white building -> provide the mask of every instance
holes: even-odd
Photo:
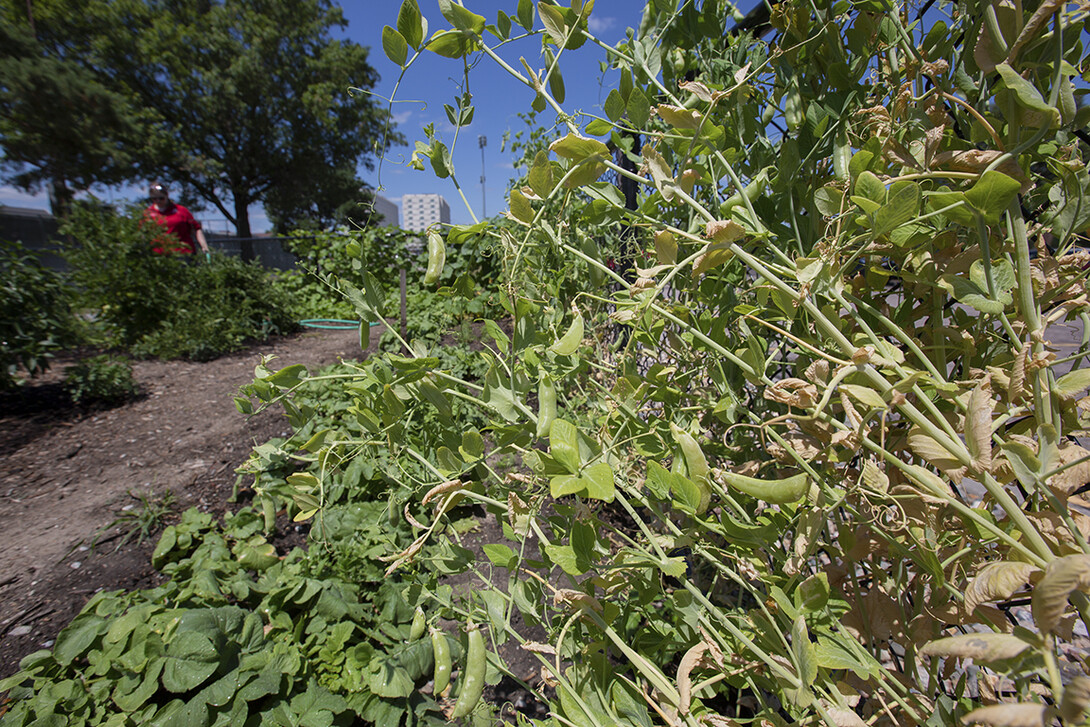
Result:
[[[372,221],[378,226],[390,226],[394,227],[398,226],[399,212],[397,205],[380,195],[375,194],[373,198],[373,208],[372,213],[375,219]]]
[[[402,227],[409,231],[420,232],[435,224],[450,222],[450,210],[448,204],[440,194],[407,194],[402,196]]]

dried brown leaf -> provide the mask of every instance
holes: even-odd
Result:
[[[963,464],[939,442],[925,433],[919,428],[913,427],[908,433],[908,443],[911,450],[926,461],[940,470],[945,474],[956,484],[960,484],[966,473],[968,468]]]
[[[969,633],[938,639],[927,644],[922,648],[920,653],[926,656],[932,656],[952,658],[971,659],[979,664],[1013,658],[1029,648],[1030,644],[1011,634],[997,633]]]
[[[991,392],[990,378],[986,376],[969,394],[965,423],[965,439],[972,461],[972,468],[978,472],[990,472],[992,467],[992,447],[991,442],[993,411],[993,403]]]
[[[1041,569],[1028,563],[1005,561],[988,563],[982,568],[965,589],[963,607],[968,612],[972,612],[979,604],[1006,600],[1019,591],[1028,583],[1031,575]]]
[[[1033,589],[1032,600],[1032,611],[1035,623],[1042,633],[1050,633],[1057,625],[1067,608],[1069,595],[1076,590],[1085,591],[1090,588],[1090,554],[1077,554],[1062,557],[1049,563],[1042,578]]]
[[[813,406],[817,399],[817,386],[799,378],[786,378],[775,382],[771,387],[766,387],[763,393],[764,398],[794,407],[807,408]]]
[[[1080,675],[1073,678],[1071,682],[1065,685],[1063,696],[1059,709],[1060,715],[1066,724],[1077,724],[1082,722],[1086,710],[1090,705],[1090,677]]]
[[[964,716],[961,721],[965,725],[985,725],[989,727],[1044,727],[1046,707],[1042,704],[1028,703],[990,705],[977,709]]]
[[[677,682],[679,698],[679,712],[684,715],[690,712],[692,692],[691,672],[700,662],[707,648],[705,642],[700,642],[686,651],[680,662],[677,673]]]
[[[1018,56],[1024,46],[1031,41],[1040,37],[1041,30],[1052,16],[1063,7],[1065,0],[1044,0],[1023,27],[1017,38],[1009,49],[1007,59],[1012,66],[1017,67]]]

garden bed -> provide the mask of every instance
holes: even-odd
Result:
[[[173,496],[172,514],[191,506],[218,515],[228,508],[236,477],[234,469],[246,459],[252,447],[290,429],[277,409],[247,419],[235,410],[232,399],[240,385],[250,382],[261,355],[276,355],[279,364],[302,363],[313,369],[344,359],[361,358],[356,330],[308,332],[275,339],[203,364],[185,361],[142,361],[134,363],[134,374],[142,392],[138,399],[113,409],[73,410],[59,390],[64,368],[75,357],[59,358],[47,374],[12,394],[0,396],[0,446],[6,455],[0,460],[0,518],[5,524],[0,566],[0,678],[13,674],[22,656],[47,646],[96,591],[148,587],[160,577],[149,563],[157,532],[142,543],[134,536],[117,549],[131,525],[158,520],[152,511]]]

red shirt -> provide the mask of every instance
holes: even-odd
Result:
[[[145,217],[152,219],[175,239],[169,240],[162,236],[157,239],[153,251],[157,253],[165,253],[164,247],[169,244],[172,251],[182,253],[191,253],[195,252],[194,241],[195,232],[201,228],[200,224],[186,207],[172,203],[170,207],[162,213],[153,203],[145,211]]]

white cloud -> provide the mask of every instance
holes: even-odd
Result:
[[[414,111],[409,110],[402,112],[393,114],[392,119],[395,123],[399,125],[407,123],[412,116]]]
[[[606,16],[596,16],[592,15],[588,20],[588,26],[590,31],[596,35],[599,35],[611,29],[616,25],[617,21],[616,17]]]
[[[31,194],[10,186],[0,186],[0,204],[17,207],[23,207],[48,210],[50,207],[48,197],[45,193]]]

